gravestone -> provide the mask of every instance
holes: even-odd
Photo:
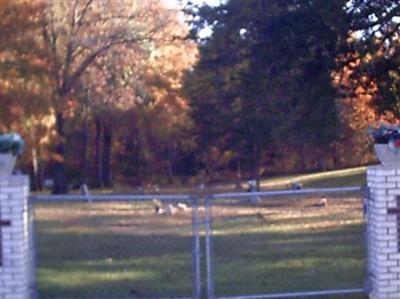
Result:
[[[368,216],[368,270],[370,293],[369,295],[371,299],[379,299],[400,298],[400,169],[395,166],[377,165],[368,167],[367,174],[367,181],[369,192],[367,208]]]
[[[33,283],[33,273],[30,249],[29,246],[29,214],[28,205],[29,181],[27,176],[17,175],[3,176],[0,176],[0,299],[26,299],[31,298]]]

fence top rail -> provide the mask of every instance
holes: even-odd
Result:
[[[71,201],[82,202],[91,201],[95,202],[114,201],[148,201],[156,199],[161,200],[176,201],[191,200],[202,196],[199,195],[177,194],[166,195],[162,194],[132,195],[133,194],[120,195],[108,195],[31,195],[29,200],[36,201]],[[262,197],[273,196],[319,194],[357,192],[363,191],[361,186],[357,186],[355,187],[325,188],[320,188],[292,190],[282,190],[259,192],[248,192],[224,193],[206,194],[205,197],[212,199],[237,198],[247,198],[257,196]]]
[[[323,194],[332,193],[339,193],[354,192],[358,192],[362,191],[363,186],[357,186],[355,187],[350,187],[328,188],[314,188],[294,190],[280,190],[272,191],[258,192],[236,193],[224,193],[209,195],[210,197],[215,199],[232,198],[247,198],[257,196],[271,196],[294,195],[318,194],[325,193]]]
[[[353,289],[332,290],[312,291],[297,292],[287,293],[266,294],[254,295],[241,296],[221,297],[214,297],[217,299],[274,299],[290,298],[307,297],[311,297],[318,296],[318,297],[326,295],[337,295],[350,294],[363,293],[367,293],[367,290],[364,288],[357,288]]]
[[[152,194],[144,195],[133,195],[129,194],[123,195],[117,195],[112,195],[34,195],[30,196],[30,200],[35,201],[49,201],[53,202],[60,201],[65,201],[72,202],[70,201],[79,202],[94,202],[117,201],[150,201],[155,199],[162,200],[175,201],[190,200],[194,197],[190,195],[179,195],[181,194],[171,195]]]

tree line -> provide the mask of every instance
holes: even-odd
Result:
[[[16,131],[21,133],[27,142],[27,151],[20,161],[22,168],[31,175],[32,188],[41,189],[46,178],[53,179],[53,193],[66,193],[69,186],[85,183],[98,187],[111,187],[114,183],[136,186],[150,182],[187,184],[198,176],[212,181],[248,178],[258,179],[268,174],[339,168],[368,163],[373,160],[365,130],[368,125],[384,120],[397,123],[399,115],[399,40],[400,8],[396,1],[382,0],[323,1],[319,0],[228,0],[215,7],[188,3],[184,8],[161,1],[124,1],[62,0],[58,1],[0,0],[0,7],[0,132]],[[212,33],[202,36],[205,29]]]
[[[399,48],[400,5],[395,1],[363,0],[355,1],[283,0],[229,0],[217,7],[191,5],[187,10],[193,17],[192,35],[199,45],[200,58],[194,69],[188,73],[184,88],[192,107],[192,118],[207,170],[211,174],[228,166],[214,161],[229,152],[235,163],[230,165],[232,171],[236,166],[238,177],[243,173],[257,180],[262,174],[332,169],[353,166],[372,162],[371,147],[366,131],[367,126],[380,121],[398,122]],[[204,28],[212,28],[212,34],[203,36]]]

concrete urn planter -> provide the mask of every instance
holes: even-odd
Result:
[[[9,176],[12,174],[16,161],[16,156],[10,153],[0,153],[0,177]]]
[[[390,166],[395,165],[399,165],[400,167],[400,151],[398,151],[389,147],[388,144],[375,144],[374,146],[375,152],[380,162],[384,165]]]

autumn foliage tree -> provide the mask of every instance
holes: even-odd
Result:
[[[148,1],[43,1],[32,2],[26,1],[1,1],[2,24],[1,55],[1,86],[2,118],[0,123],[2,130],[15,130],[26,133],[28,139],[32,136],[32,142],[53,144],[53,154],[42,152],[52,163],[42,168],[42,172],[52,172],[55,180],[53,193],[66,192],[65,165],[70,173],[73,168],[82,167],[81,181],[85,182],[89,172],[96,173],[98,187],[111,184],[110,166],[117,155],[112,153],[112,146],[123,159],[133,154],[120,146],[123,140],[142,139],[144,145],[138,158],[148,156],[145,152],[160,155],[151,144],[173,142],[175,147],[181,136],[179,132],[187,123],[185,99],[180,95],[180,82],[183,70],[188,67],[195,56],[195,45],[186,38],[188,29],[178,8],[168,8],[162,2]],[[153,125],[151,120],[163,121],[168,129],[164,131]],[[37,145],[32,148],[32,156],[38,156]],[[84,137],[82,147],[73,147],[81,144],[77,139]],[[92,159],[97,165],[91,169]],[[114,127],[116,121],[123,122]],[[162,166],[164,172],[168,167]]]
[[[400,118],[400,99],[399,95],[400,85],[400,73],[399,69],[400,53],[400,5],[397,1],[383,0],[374,0],[368,1],[354,0],[352,6],[347,10],[352,20],[352,31],[360,37],[353,41],[354,49],[360,62],[353,77],[361,83],[367,81],[362,79],[368,77],[377,87],[373,103],[379,113],[383,114],[388,112],[393,113],[396,118]]]
[[[398,70],[399,48],[399,28],[400,6],[394,1],[379,0],[367,1],[360,1],[356,0],[346,7],[346,12],[350,20],[350,29],[348,35],[346,51],[339,53],[338,59],[341,65],[334,77],[334,82],[341,95],[338,101],[343,127],[341,142],[336,146],[342,160],[349,161],[351,156],[355,163],[367,163],[375,158],[371,151],[371,140],[366,133],[369,126],[373,126],[380,122],[399,123],[399,102],[398,91],[400,79]]]
[[[16,131],[23,135],[28,145],[29,151],[21,163],[29,165],[29,170],[32,174],[32,186],[36,188],[40,187],[44,168],[44,160],[49,161],[51,157],[48,151],[48,145],[52,140],[54,120],[51,116],[50,94],[48,86],[51,84],[50,73],[49,53],[41,42],[41,20],[43,16],[44,5],[43,1],[0,1],[0,27],[2,32],[0,39],[0,131]]]
[[[164,26],[165,19],[160,10],[156,10],[157,4],[151,1],[147,2],[135,1],[125,2],[113,1],[109,2],[88,0],[84,1],[73,0],[75,1],[50,1],[46,3],[46,9],[43,21],[43,34],[44,40],[51,52],[51,70],[54,81],[52,85],[53,91],[53,100],[56,119],[56,127],[59,138],[58,143],[55,148],[58,157],[54,164],[54,193],[67,193],[67,183],[65,175],[64,159],[65,149],[65,117],[64,113],[70,96],[79,79],[99,58],[107,56],[110,50],[116,47],[129,45],[129,48],[138,50],[146,45],[151,46],[153,38],[156,38],[158,30]]]
[[[0,0],[0,131],[19,131],[27,141],[29,155],[24,156],[20,164],[32,174],[33,187],[40,188],[44,178],[54,178],[54,194],[67,192],[67,184],[111,187],[114,181],[124,184],[144,184],[150,181],[174,182],[179,175],[184,177],[207,173],[211,179],[252,177],[257,179],[266,174],[344,167],[368,163],[374,159],[365,131],[370,124],[380,121],[399,122],[399,4],[390,0],[368,0],[336,1],[276,0],[222,1],[218,7],[188,4],[185,16],[176,2],[161,1],[27,0],[12,1]],[[188,39],[189,27],[194,38]],[[201,36],[205,29],[210,34]],[[185,20],[192,17],[190,25]]]

